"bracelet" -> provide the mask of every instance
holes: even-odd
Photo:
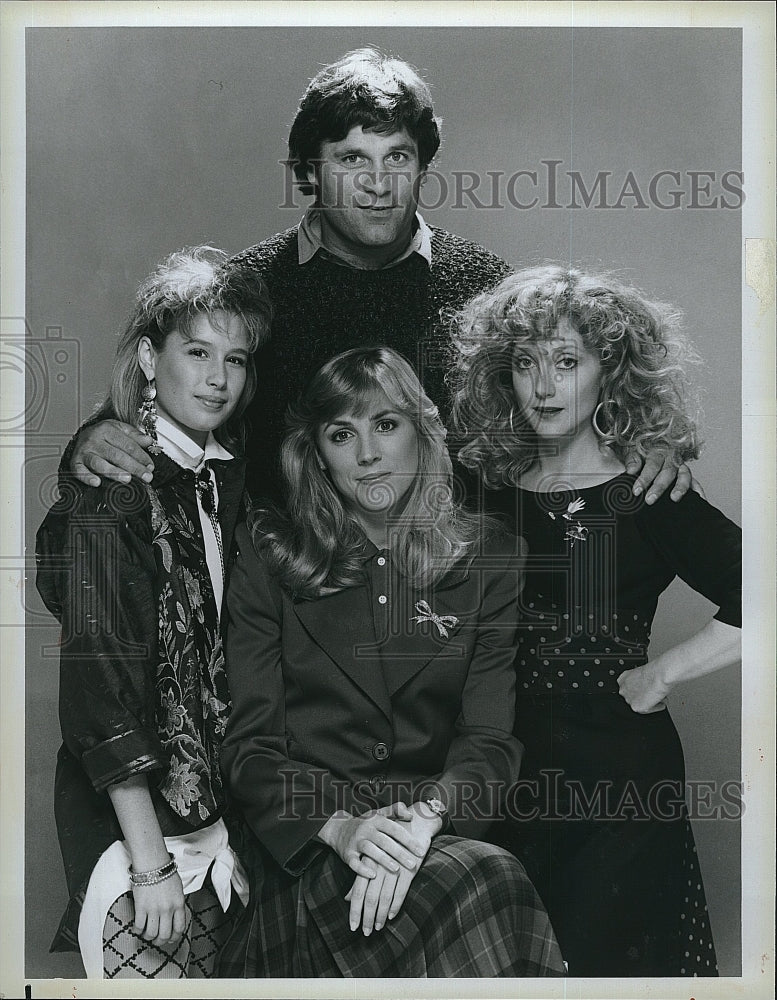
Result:
[[[157,884],[171,877],[178,872],[177,863],[172,854],[169,854],[170,861],[158,868],[150,871],[140,873],[134,872],[131,867],[128,869],[130,882],[134,886],[141,886]]]

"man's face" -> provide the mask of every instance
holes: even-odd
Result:
[[[322,143],[319,168],[310,171],[309,178],[316,187],[319,205],[322,210],[322,225],[327,245],[349,257],[378,266],[400,254],[410,242],[420,183],[423,177],[416,141],[404,130],[388,134],[366,131],[360,126],[354,126],[343,140]]]

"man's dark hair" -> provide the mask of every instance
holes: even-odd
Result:
[[[319,159],[322,143],[342,141],[355,125],[387,135],[403,129],[417,142],[421,166],[428,166],[440,146],[439,120],[435,118],[429,88],[413,67],[401,60],[383,54],[372,48],[362,48],[348,53],[339,60],[327,66],[312,79],[301,101],[289,134],[289,157],[301,191],[307,195],[315,192],[308,179],[311,162]]]

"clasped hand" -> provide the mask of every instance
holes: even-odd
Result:
[[[379,811],[393,827],[392,836],[404,839],[408,837],[414,842],[412,864],[402,864],[377,862],[375,873],[371,878],[359,873],[345,899],[350,904],[349,915],[349,926],[353,932],[361,926],[365,936],[382,929],[387,920],[393,919],[400,910],[412,882],[428,852],[433,836],[441,829],[442,823],[438,816],[427,817],[420,814],[416,805],[410,807],[398,802]]]
[[[398,803],[376,809],[359,816],[353,816],[344,812],[337,813],[330,818],[320,832],[319,837],[338,854],[341,859],[358,875],[370,880],[375,877],[380,866],[387,871],[397,874],[401,867],[413,871],[425,855],[428,846],[418,839],[406,824],[395,822],[393,817],[400,818],[398,810],[407,810],[403,804]]]

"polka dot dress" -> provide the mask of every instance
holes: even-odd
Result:
[[[651,627],[660,594],[678,574],[723,608],[734,607],[733,584],[715,562],[726,563],[728,551],[714,551],[722,532],[709,529],[702,516],[698,504],[660,504],[649,508],[630,494],[633,480],[625,475],[593,488],[542,494],[518,490],[497,494],[491,506],[512,516],[529,549],[516,656],[518,691],[516,732],[526,748],[522,778],[535,789],[536,816],[523,800],[520,820],[509,819],[497,838],[522,858],[550,914],[572,976],[716,976],[717,966],[701,872],[685,801],[683,752],[669,712],[635,713],[619,693],[618,676],[647,662]],[[708,562],[701,574],[696,566],[701,551]],[[662,800],[656,791],[670,790]]]
[[[697,855],[696,847],[692,838],[685,841],[683,862],[684,874],[683,904],[680,916],[681,924],[681,936],[685,945],[682,956],[683,962],[680,969],[680,975],[701,976],[717,976],[718,970],[709,917]]]

